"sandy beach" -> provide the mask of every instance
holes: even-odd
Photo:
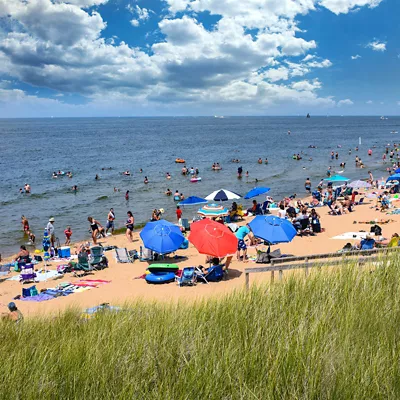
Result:
[[[105,253],[109,261],[109,268],[95,272],[85,278],[108,280],[112,282],[93,289],[48,301],[37,303],[31,302],[17,301],[18,306],[25,316],[34,316],[48,314],[56,314],[70,307],[77,307],[81,309],[98,305],[105,302],[114,305],[120,305],[138,299],[163,302],[176,301],[194,301],[222,295],[244,287],[244,269],[261,265],[251,260],[245,263],[234,258],[229,269],[229,278],[218,283],[198,284],[194,287],[180,287],[175,283],[160,285],[150,285],[143,279],[136,279],[144,274],[149,263],[137,260],[133,263],[124,264],[116,262],[113,249]],[[340,240],[331,238],[344,233],[363,231],[369,232],[371,225],[359,221],[385,220],[392,219],[389,224],[379,224],[383,231],[383,237],[390,238],[393,233],[398,232],[398,224],[400,220],[400,215],[391,215],[375,210],[375,199],[367,199],[365,203],[355,207],[354,212],[338,216],[328,215],[329,207],[318,207],[317,211],[321,217],[322,232],[313,236],[296,236],[292,242],[272,246],[272,250],[279,248],[283,254],[303,255],[325,253],[338,251],[349,241],[355,244],[358,240]],[[28,284],[23,285],[17,281],[4,280],[0,285],[0,302],[5,311],[5,305],[22,292],[22,288],[32,286]],[[180,250],[175,253],[188,258],[169,261],[173,263],[177,263],[180,268],[193,265],[205,265],[205,256],[199,253],[191,243],[187,250]],[[142,244],[138,230],[134,235],[134,240],[131,244],[124,235],[111,236],[99,241],[104,246],[112,245],[120,247],[125,247],[129,250],[138,249]],[[37,283],[36,286],[39,291],[44,288],[53,288],[62,282],[75,282],[80,280],[69,273],[60,279]],[[269,281],[269,273],[252,274],[251,283]],[[248,253],[250,257],[256,253],[255,247],[248,247]],[[56,269],[58,263],[51,261],[49,269]],[[248,217],[239,224],[248,223],[254,217]],[[396,199],[393,203],[394,207],[398,207],[400,203]],[[34,269],[40,269],[44,263],[38,263]],[[72,254],[76,248],[74,244],[71,248]]]

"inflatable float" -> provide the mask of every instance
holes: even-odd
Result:
[[[198,178],[191,178],[190,181],[191,182],[193,183],[201,181],[203,179],[200,177],[196,177]]]
[[[145,278],[146,282],[149,284],[163,284],[173,282],[175,279],[175,273],[173,272],[152,272],[154,273],[147,274]]]
[[[177,158],[175,161],[175,163],[185,163],[185,160],[180,158]]]
[[[150,273],[159,272],[171,272],[175,273],[179,268],[177,264],[152,264],[147,268]]]

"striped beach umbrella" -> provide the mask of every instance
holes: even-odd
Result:
[[[206,197],[205,199],[209,201],[222,201],[235,200],[240,199],[241,196],[236,193],[230,191],[225,189],[222,189],[215,191]]]
[[[229,210],[226,208],[222,206],[215,204],[204,205],[201,209],[198,210],[198,214],[199,214],[206,217],[213,217],[226,216],[229,214]]]

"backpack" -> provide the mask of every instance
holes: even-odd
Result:
[[[375,236],[381,236],[382,234],[382,229],[381,227],[377,225],[373,225],[370,230],[370,232],[375,234]]]

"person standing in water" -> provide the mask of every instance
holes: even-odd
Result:
[[[242,176],[243,169],[241,165],[238,169],[238,178],[241,178]]]
[[[125,196],[126,201],[129,201],[129,190],[127,190]]]
[[[307,178],[305,182],[305,190],[309,193],[311,193],[311,182],[309,178]]]

